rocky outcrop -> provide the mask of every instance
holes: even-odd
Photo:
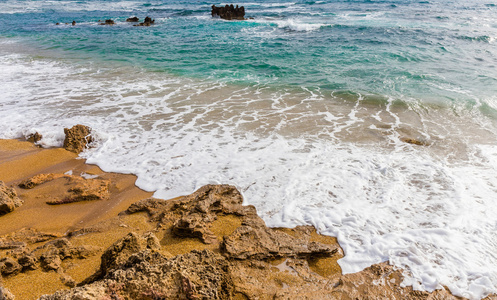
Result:
[[[252,206],[242,206],[242,196],[235,187],[227,185],[208,185],[187,196],[167,201],[151,198],[137,202],[129,207],[121,216],[133,218],[132,214],[143,213],[156,228],[143,234],[132,231],[103,251],[98,269],[94,274],[76,286],[69,289],[42,296],[41,300],[84,299],[404,299],[458,299],[445,290],[428,293],[416,291],[409,287],[402,287],[402,272],[385,263],[374,265],[359,273],[343,275],[336,261],[344,255],[335,238],[318,235],[312,226],[300,226],[292,229],[276,228],[267,228]],[[60,280],[70,287],[76,283],[64,273],[62,261],[70,257],[86,257],[65,238],[57,238],[34,250],[20,255],[9,261],[8,273],[23,272],[25,268],[38,265],[45,271],[56,271],[61,275]],[[179,249],[179,254],[173,256],[170,251]]]
[[[115,23],[116,22],[111,19],[108,19],[103,22],[98,24],[101,25],[114,25]]]
[[[90,127],[78,124],[69,129],[64,127],[65,138],[63,146],[66,150],[77,153],[79,153],[88,147],[89,144],[93,142],[93,138],[91,135],[91,129]],[[110,25],[114,24],[112,20],[106,20],[105,25]],[[107,24],[107,21],[111,21],[113,24]]]
[[[23,204],[23,201],[17,197],[17,194],[14,189],[11,188],[6,186],[1,180],[0,183],[0,216],[11,212]]]
[[[79,176],[59,174],[51,174],[40,174],[21,182],[18,186],[24,189],[32,189],[39,185],[59,179],[60,180],[64,180],[64,186],[68,188],[66,193],[55,199],[49,200],[45,203],[53,205],[70,203],[82,201],[103,200],[109,199],[109,188],[110,182],[107,180],[96,178],[86,179]]]
[[[135,16],[133,17],[128,18],[127,17],[126,22],[139,22],[139,18]]]
[[[145,16],[144,22],[138,24],[136,25],[132,25],[135,26],[150,26],[154,24],[155,23],[155,19],[151,19],[151,18],[147,16],[146,18]]]
[[[27,137],[27,141],[34,143],[35,143],[39,142],[42,138],[43,136],[37,132],[33,133],[35,134],[31,134]]]
[[[235,8],[232,3],[231,5],[226,5],[223,7],[217,7],[214,5],[212,5],[211,10],[211,14],[213,17],[218,16],[223,19],[230,20],[244,20],[245,13],[245,9],[244,6],[238,7],[238,5],[237,4]]]

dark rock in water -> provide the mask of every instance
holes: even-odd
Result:
[[[126,22],[139,22],[139,18],[135,16],[136,17],[131,17],[127,19],[126,18]]]
[[[150,26],[155,23],[155,19],[151,19],[151,18],[147,16],[144,21],[143,23],[140,23],[136,25],[132,25],[135,26]]]
[[[0,182],[0,216],[11,212],[15,209],[23,204],[23,201],[18,198],[16,193],[14,189],[11,188],[6,186],[1,180]]]
[[[60,25],[60,23],[58,22],[54,25]]]
[[[29,135],[27,139],[29,142],[36,143],[42,139],[42,135],[37,132],[36,132],[33,134]]]
[[[90,134],[91,132],[91,128],[87,126],[77,124],[70,129],[64,127],[64,132],[66,136],[65,138],[63,148],[71,152],[80,153],[83,149],[87,148],[89,143],[93,142],[93,138]]]
[[[217,7],[213,4],[212,7],[211,14],[213,17],[218,16],[223,19],[230,20],[244,20],[245,13],[245,9],[244,6],[239,7],[237,4],[235,8],[232,3],[231,5],[227,5],[223,7]]]
[[[112,19],[109,19],[105,20],[105,23],[101,23],[98,25],[114,25],[115,23]]]
[[[72,22],[72,26],[75,26],[76,25],[76,21],[73,20]]]
[[[148,17],[145,17],[144,23],[148,23],[153,24],[155,23],[155,19],[151,19],[151,18],[147,16]]]

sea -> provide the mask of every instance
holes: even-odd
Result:
[[[323,234],[337,237],[346,256],[338,261],[345,275],[384,261],[404,270],[404,285],[429,292],[446,286],[455,295],[478,300],[497,290],[497,0],[243,0],[233,4],[245,7],[247,21],[230,21],[211,17],[211,6],[232,3],[191,0],[0,0],[0,139],[23,139],[36,132],[44,135],[38,145],[49,148],[63,145],[64,129],[80,123],[91,127],[96,142],[79,156],[107,171],[138,175],[136,185],[162,199],[186,195],[207,184],[233,184],[243,193],[245,205],[253,205],[269,227],[313,225]],[[134,16],[156,20],[152,27],[134,26],[125,19]],[[116,21],[114,25],[98,25],[108,19]]]

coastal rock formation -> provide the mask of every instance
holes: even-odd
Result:
[[[99,25],[113,25],[116,23],[111,19],[106,19],[108,20],[104,20],[106,21],[102,23],[99,23]]]
[[[89,144],[93,142],[93,138],[91,135],[91,129],[90,127],[78,124],[69,129],[64,127],[65,138],[63,148],[67,150],[72,152],[79,153],[89,146]]]
[[[133,17],[128,18],[127,17],[126,22],[139,22],[139,18],[135,16]]]
[[[230,20],[244,20],[245,13],[245,9],[244,6],[238,7],[238,5],[237,4],[235,8],[232,3],[231,5],[226,5],[223,7],[217,7],[213,4],[212,7],[211,14],[213,17],[218,16],[223,19]]]
[[[110,182],[107,180],[96,178],[90,179],[86,179],[79,176],[60,174],[40,174],[23,181],[19,185],[19,187],[25,189],[32,189],[39,185],[56,180],[64,181],[64,185],[68,190],[64,193],[62,190],[60,195],[51,195],[51,199],[45,202],[48,204],[55,205],[82,201],[103,200],[109,199],[109,188]]]
[[[30,134],[27,138],[28,141],[34,143],[36,143],[41,140],[43,136],[37,132],[33,133],[35,134]]]
[[[136,25],[132,25],[135,26],[150,26],[155,23],[155,19],[151,19],[151,18],[147,16],[144,21],[143,23],[140,23]]]
[[[23,204],[23,201],[17,197],[17,194],[14,189],[8,187],[3,183],[5,182],[0,181],[0,216],[11,212],[15,209]]]

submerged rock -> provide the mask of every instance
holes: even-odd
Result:
[[[151,18],[147,16],[144,21],[143,23],[140,23],[136,25],[132,25],[135,26],[150,26],[155,23],[155,19],[151,19]]]
[[[139,22],[139,18],[135,16],[133,17],[128,18],[127,17],[126,22]]]
[[[43,136],[37,132],[33,133],[35,134],[31,134],[27,137],[27,141],[34,143],[35,143],[39,142],[42,138]]]
[[[23,201],[17,197],[17,194],[14,189],[11,188],[6,186],[1,180],[0,183],[0,216],[11,212],[23,204]]]
[[[102,23],[99,23],[99,25],[113,25],[116,23],[111,19],[106,19],[108,20],[104,20],[106,21]]]
[[[89,144],[93,142],[93,138],[91,135],[91,129],[90,127],[78,124],[69,129],[64,127],[65,138],[63,148],[67,150],[72,152],[79,153],[88,147]]]
[[[245,9],[244,6],[238,7],[238,5],[237,4],[235,8],[232,3],[231,5],[226,5],[223,7],[217,7],[213,4],[212,7],[211,14],[213,17],[218,16],[223,19],[230,20],[244,20],[245,13]]]

